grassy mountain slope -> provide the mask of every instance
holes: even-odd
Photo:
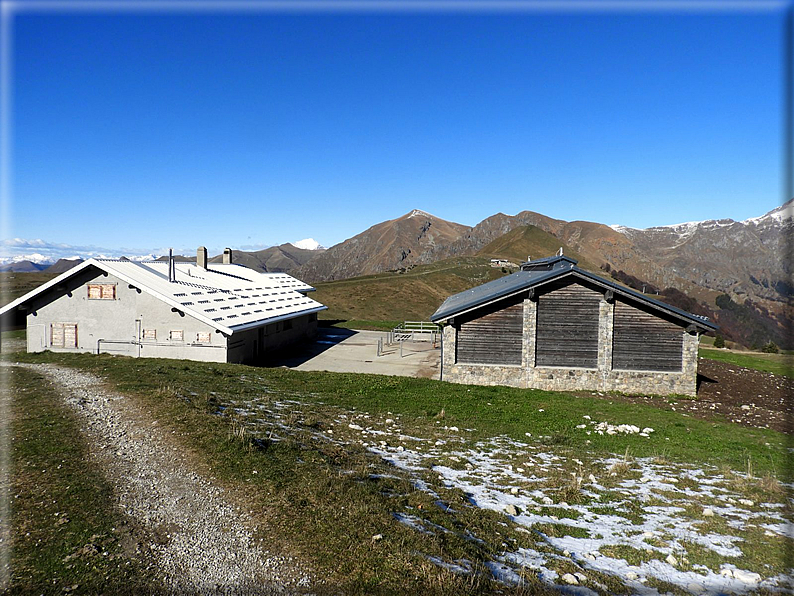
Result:
[[[325,251],[319,250],[311,250],[298,248],[288,242],[278,246],[273,246],[263,250],[250,252],[233,250],[233,262],[246,266],[260,272],[288,272],[304,264]],[[208,260],[212,263],[222,262],[222,254]]]
[[[354,319],[396,321],[411,320],[428,320],[446,298],[450,295],[498,278],[505,274],[500,268],[492,268],[487,257],[459,257],[411,268],[404,273],[390,272],[316,284],[317,292],[311,296],[330,308],[321,314],[322,319]]]
[[[516,228],[493,241],[478,251],[478,256],[486,256],[490,258],[505,258],[517,263],[525,262],[528,257],[539,258],[555,255],[559,249],[563,248],[563,254],[579,261],[579,267],[591,270],[597,270],[597,268],[578,252],[551,234],[533,225],[529,225]]]

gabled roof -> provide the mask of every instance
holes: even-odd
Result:
[[[694,324],[704,330],[715,330],[718,326],[705,317],[690,313],[644,295],[631,289],[576,267],[577,261],[566,256],[556,256],[539,259],[522,264],[521,270],[512,274],[459,293],[449,297],[431,317],[431,321],[438,323],[496,301],[561,278],[572,275],[588,280],[607,289],[611,289],[615,294],[627,297],[678,318]]]
[[[125,259],[89,259],[0,309],[0,317],[88,268],[93,267],[115,276],[186,314],[204,322],[226,334],[327,309],[324,305],[308,297],[303,293],[315,290],[310,286],[285,273],[261,273],[240,265],[210,263],[207,270],[191,263],[175,263],[175,281],[168,281],[168,262],[156,261],[137,262]]]

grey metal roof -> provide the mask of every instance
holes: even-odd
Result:
[[[567,257],[555,257],[542,260],[542,264],[551,267],[528,270],[523,269],[515,273],[464,291],[449,297],[431,317],[431,321],[437,322],[462,313],[476,307],[525,290],[544,281],[552,279],[573,268],[577,262]],[[541,260],[530,262],[535,263]]]
[[[522,270],[512,274],[459,293],[449,297],[430,318],[434,322],[441,322],[497,300],[519,293],[546,282],[568,275],[575,275],[589,280],[614,291],[693,323],[704,329],[713,330],[719,327],[706,317],[693,314],[646,296],[636,291],[576,267],[577,261],[566,256],[555,256],[536,260],[522,264]]]

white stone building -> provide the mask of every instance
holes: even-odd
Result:
[[[263,360],[268,352],[315,337],[317,326],[317,313],[327,308],[306,295],[314,288],[284,273],[261,273],[231,262],[231,250],[226,249],[223,263],[207,263],[206,248],[198,249],[197,262],[177,263],[172,260],[137,262],[125,259],[89,259],[0,309],[0,321],[5,329],[24,325],[27,332],[27,349],[30,353],[43,351],[108,353],[138,357],[155,357],[220,362],[255,363]]]

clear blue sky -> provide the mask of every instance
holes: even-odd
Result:
[[[13,17],[11,235],[77,245],[163,247],[270,245],[312,237],[329,247],[375,224],[417,208],[469,226],[493,214],[531,210],[565,220],[579,219],[640,227],[722,217],[743,219],[765,213],[783,202],[783,8],[762,11],[648,12],[596,9],[584,11],[324,11],[167,12],[31,11],[23,3]]]

